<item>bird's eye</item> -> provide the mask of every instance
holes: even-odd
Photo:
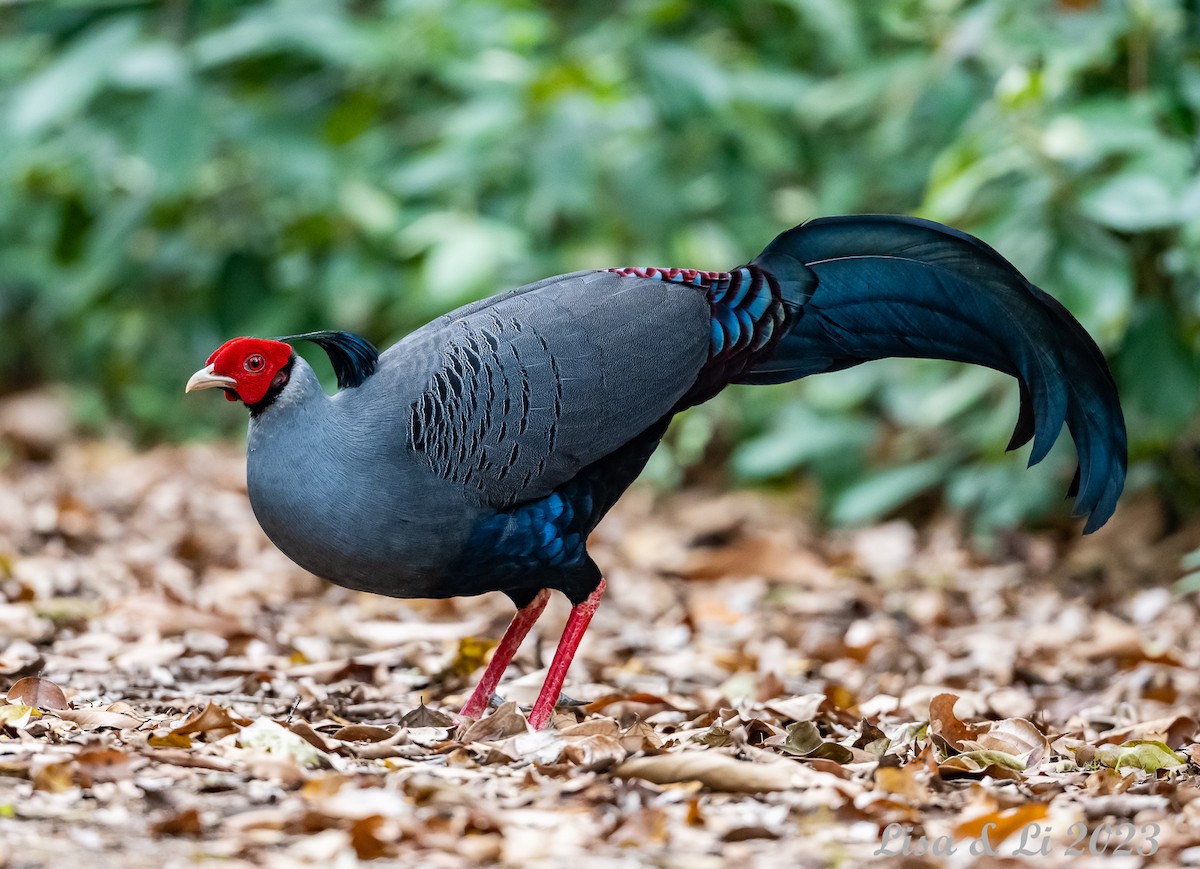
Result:
[[[247,358],[244,363],[244,367],[247,372],[254,373],[261,372],[265,366],[265,360],[262,355],[256,354]]]

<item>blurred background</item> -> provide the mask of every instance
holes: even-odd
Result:
[[[0,0],[0,397],[56,384],[84,431],[151,442],[239,435],[246,415],[218,401],[183,398],[182,383],[225,338],[335,328],[358,331],[383,347],[434,316],[470,300],[558,272],[619,265],[671,265],[725,269],[749,260],[778,232],[815,215],[861,212],[916,213],[979,234],[1073,311],[1108,353],[1125,400],[1133,459],[1131,487],[1161,501],[1171,525],[1186,520],[1200,503],[1200,359],[1200,177],[1196,139],[1200,91],[1200,17],[1195,0],[777,0],[618,0],[608,3],[418,0],[167,0]],[[1075,456],[1065,437],[1040,473],[1024,472],[1028,449],[1004,455],[1018,406],[1016,383],[990,371],[945,363],[890,360],[784,387],[733,390],[682,418],[647,473],[660,486],[708,480],[781,486],[803,479],[820,514],[835,525],[944,510],[962,511],[982,530],[1060,521]]]

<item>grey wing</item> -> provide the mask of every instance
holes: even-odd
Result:
[[[483,502],[498,508],[545,496],[584,467],[618,449],[672,410],[695,383],[708,355],[710,310],[703,291],[687,286],[605,272],[581,272],[547,280],[461,309],[435,321],[440,359],[409,409],[409,442],[435,473],[477,494]]]

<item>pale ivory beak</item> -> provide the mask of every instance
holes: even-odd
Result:
[[[185,393],[208,388],[236,388],[237,382],[234,378],[215,374],[213,370],[214,365],[210,364],[205,368],[198,371],[190,377],[185,387]]]

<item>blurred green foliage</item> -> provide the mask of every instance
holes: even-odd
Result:
[[[1200,319],[1200,190],[1196,142],[1200,87],[1200,28],[1194,3],[1177,0],[776,0],[622,0],[607,4],[497,0],[166,0],[31,0],[4,4],[0,32],[0,391],[65,380],[94,424],[115,421],[143,440],[234,431],[243,415],[181,394],[183,380],[227,337],[345,327],[385,345],[436,314],[480,296],[561,271],[626,264],[728,268],[753,256],[776,232],[815,215],[870,211],[918,213],[979,234],[1070,307],[1109,352],[1126,402],[1138,485],[1157,485],[1184,512],[1200,491],[1197,330]],[[1056,511],[1074,462],[1071,447],[1056,448],[1043,473],[1024,473],[1023,456],[1002,454],[1016,416],[1016,385],[993,372],[936,362],[882,362],[784,387],[733,390],[681,420],[652,472],[667,480],[715,454],[742,480],[816,479],[828,517],[845,523],[870,519],[936,496],[991,526]]]

